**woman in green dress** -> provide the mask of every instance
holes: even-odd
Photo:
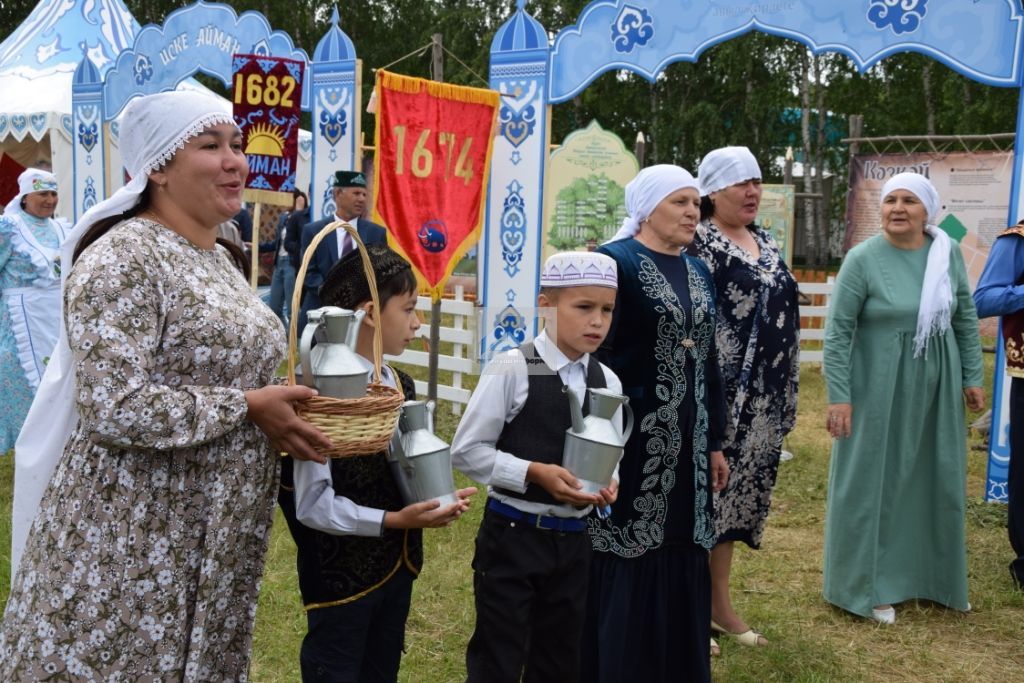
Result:
[[[833,439],[825,530],[824,599],[855,614],[891,624],[896,620],[894,604],[920,597],[957,610],[968,610],[965,523],[966,444],[964,401],[974,410],[983,408],[982,360],[976,313],[959,246],[934,224],[941,204],[932,182],[917,173],[900,173],[882,187],[882,233],[850,250],[839,273],[831,302],[825,338],[824,363],[829,402],[827,427]]]

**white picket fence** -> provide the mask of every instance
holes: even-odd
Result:
[[[456,287],[455,299],[443,299],[441,305],[442,314],[452,314],[452,326],[441,326],[440,339],[453,345],[451,354],[438,355],[438,369],[452,372],[451,384],[438,384],[438,397],[451,402],[453,414],[461,414],[462,405],[467,404],[472,393],[463,386],[464,375],[476,372],[474,357],[477,340],[474,328],[476,314],[474,302],[465,300],[462,287]],[[803,347],[810,341],[813,348],[800,350],[800,362],[820,362],[824,359],[821,344],[824,338],[824,320],[827,315],[828,303],[833,287],[833,277],[827,283],[799,283],[801,294],[817,298],[814,304],[800,306],[800,318],[813,320],[812,325],[805,325],[801,331],[801,343]],[[421,350],[407,349],[399,357],[387,356],[386,360],[427,368],[430,354]],[[431,304],[429,297],[419,297],[416,308],[426,313],[424,324],[417,332],[417,338],[429,339],[429,315]],[[416,393],[422,396],[427,395],[427,381],[416,380]]]
[[[471,391],[462,387],[464,375],[475,372],[472,356],[476,340],[473,328],[475,317],[475,302],[465,300],[463,287],[455,287],[455,299],[442,299],[440,313],[453,315],[452,326],[440,326],[440,341],[453,343],[452,354],[442,354],[438,356],[438,370],[452,371],[452,383],[448,385],[439,383],[437,389],[438,398],[452,402],[453,414],[461,414],[461,407],[469,401]],[[400,356],[385,356],[387,360],[427,368],[429,363],[429,354],[425,351],[407,348]],[[431,299],[420,295],[415,309],[426,312],[424,323],[417,332],[417,337],[429,340]],[[427,396],[427,381],[415,380],[417,396]]]
[[[824,297],[824,302],[800,306],[800,316],[804,319],[811,318],[812,325],[803,325],[800,333],[801,341],[800,362],[823,362],[823,352],[821,348],[824,338],[824,323],[828,310],[828,304],[834,284],[834,277],[829,277],[827,283],[798,283],[801,294],[811,297]],[[813,347],[809,349],[802,348],[809,345]]]

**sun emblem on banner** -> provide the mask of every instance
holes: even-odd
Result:
[[[245,153],[251,154],[280,157],[284,155],[285,138],[282,129],[278,126],[262,122],[254,124],[249,133]]]

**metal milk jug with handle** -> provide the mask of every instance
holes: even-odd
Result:
[[[563,454],[563,466],[579,479],[584,493],[596,494],[611,483],[611,479],[633,427],[633,414],[628,404],[628,397],[603,389],[587,389],[589,398],[589,414],[584,418],[580,403],[573,391],[567,389],[572,421],[572,425],[566,432]],[[625,428],[621,437],[612,419],[616,411],[621,405],[625,414]]]
[[[403,404],[398,426],[392,439],[388,460],[392,472],[404,501],[408,504],[438,499],[442,507],[458,502],[452,472],[450,445],[432,433],[431,424],[432,405],[422,401],[407,401]]]
[[[340,399],[364,397],[367,393],[368,375],[366,367],[356,354],[355,350],[358,333],[365,311],[354,312],[343,308],[328,306],[309,311],[307,324],[303,331],[299,346],[302,371],[302,383],[316,389],[322,396]],[[317,342],[316,347],[310,348],[315,337]]]

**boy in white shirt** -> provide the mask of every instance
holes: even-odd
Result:
[[[621,394],[620,380],[593,356],[609,331],[617,291],[617,267],[611,257],[586,251],[555,254],[544,263],[538,305],[550,311],[546,328],[533,342],[495,357],[483,372],[452,443],[453,466],[490,488],[473,560],[476,627],[467,649],[468,681],[498,683],[524,680],[575,681],[579,678],[580,641],[584,618],[591,549],[586,518],[594,506],[608,506],[616,500],[617,480],[596,495],[582,493],[580,481],[561,465],[565,431],[571,426],[568,390],[586,407],[586,388],[605,388]]]

